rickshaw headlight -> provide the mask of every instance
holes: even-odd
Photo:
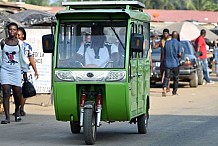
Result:
[[[107,75],[106,79],[104,80],[109,81],[121,81],[125,80],[125,72],[123,71],[110,71]]]
[[[75,81],[75,79],[73,73],[70,71],[56,71],[55,73],[56,77],[56,81],[60,80],[65,81]]]

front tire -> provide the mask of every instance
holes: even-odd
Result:
[[[88,145],[93,145],[95,143],[96,139],[96,114],[95,114],[93,109],[85,109],[84,112],[84,124],[83,122],[84,129],[83,127],[85,143]]]

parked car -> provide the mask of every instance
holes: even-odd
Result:
[[[151,75],[150,80],[151,84],[155,84],[156,82],[161,81],[160,66],[160,60],[161,48],[159,47],[155,49],[152,49],[152,55],[151,53],[152,60],[152,64]]]
[[[190,87],[196,87],[203,84],[203,73],[202,69],[201,64],[193,47],[189,41],[180,41],[181,44],[184,51],[182,52],[184,52],[180,61],[180,68],[179,77],[179,81],[185,82],[189,82]],[[152,50],[152,72],[150,80],[152,84],[157,82],[160,81],[161,81],[160,66],[160,58],[161,48],[157,48]]]

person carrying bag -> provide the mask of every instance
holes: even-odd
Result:
[[[36,95],[36,91],[32,83],[27,80],[27,76],[24,76],[24,81],[22,87],[22,94],[24,98],[28,98]]]

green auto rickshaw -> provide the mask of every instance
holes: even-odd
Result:
[[[96,139],[96,133],[97,127],[101,126],[101,122],[127,121],[137,124],[138,129],[138,133],[143,134],[147,133],[147,129],[149,114],[150,78],[150,16],[143,11],[145,5],[136,1],[87,1],[85,2],[63,2],[62,5],[66,7],[66,10],[59,11],[56,15],[56,23],[55,30],[53,34],[44,35],[42,39],[43,43],[43,51],[46,53],[53,53],[53,59],[52,76],[55,113],[57,121],[69,121],[72,133],[79,133],[82,127],[86,144],[94,144]]]

